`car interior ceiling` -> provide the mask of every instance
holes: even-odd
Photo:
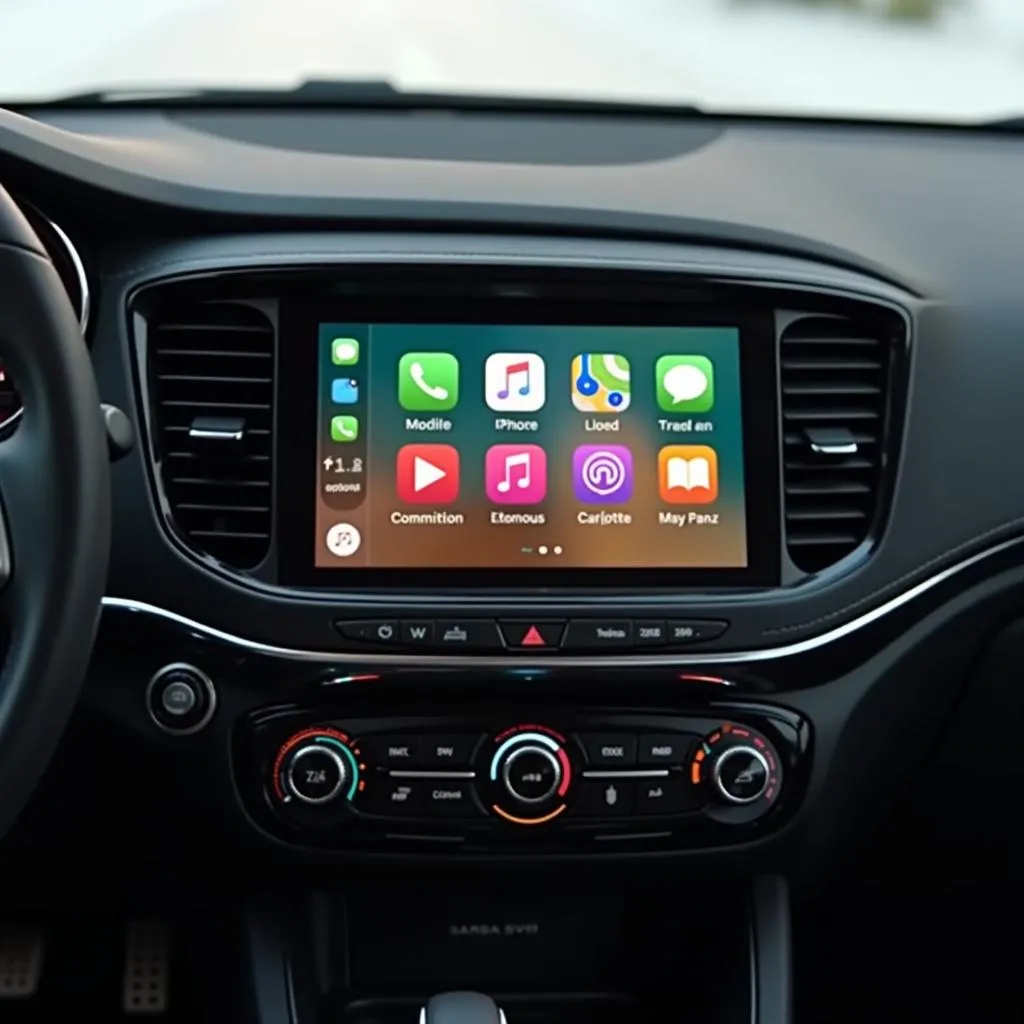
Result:
[[[0,697],[0,1021],[33,1022],[75,1017],[282,1024],[657,1024],[1020,1018],[1020,887],[1024,624],[1024,478],[1013,465],[1023,370],[1021,142],[1012,132],[707,114],[579,104],[449,104],[448,117],[409,118],[417,99],[250,96],[30,105],[0,112],[0,612],[5,648]]]

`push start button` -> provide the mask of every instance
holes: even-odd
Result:
[[[205,727],[211,719],[216,707],[216,693],[212,682],[206,674],[193,666],[185,663],[175,663],[166,666],[154,675],[147,686],[146,697],[147,710],[151,719],[158,728],[167,733],[182,736],[193,734]]]

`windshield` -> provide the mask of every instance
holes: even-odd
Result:
[[[901,120],[974,121],[1024,113],[1024,0],[0,0],[0,102],[41,101],[76,92],[207,87],[290,88],[307,79],[387,79],[401,90],[503,96],[612,100],[696,105],[708,111],[847,116]]]

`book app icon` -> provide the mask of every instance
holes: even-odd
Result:
[[[710,504],[718,498],[718,463],[716,451],[708,446],[670,445],[660,449],[658,459],[659,492],[662,501],[671,504]]]

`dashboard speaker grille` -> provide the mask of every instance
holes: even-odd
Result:
[[[808,317],[791,323],[783,332],[780,343],[786,540],[791,561],[801,570],[815,573],[842,560],[868,539],[878,508],[881,475],[884,464],[893,347],[884,329],[836,317]]]
[[[233,567],[252,570],[268,556],[271,539],[275,332],[268,316],[252,306],[223,302],[210,302],[175,308],[152,319],[149,325],[149,371],[159,471],[166,499],[179,529],[197,548]]]

